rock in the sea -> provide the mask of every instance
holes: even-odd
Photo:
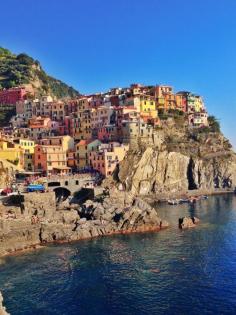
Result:
[[[182,229],[191,228],[196,226],[196,225],[200,220],[198,218],[194,217],[182,217],[184,218],[179,218],[179,228]]]
[[[3,298],[1,292],[0,293],[0,315],[10,315],[6,310],[6,309],[3,305]]]

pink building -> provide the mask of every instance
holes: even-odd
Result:
[[[115,125],[106,125],[98,129],[98,133],[97,137],[99,141],[105,142],[116,141],[118,137],[118,133],[117,128]]]
[[[13,88],[1,90],[0,93],[0,104],[9,105],[16,105],[17,102],[22,101],[24,100],[26,96],[26,92],[25,88],[21,87],[16,87],[18,88]]]
[[[98,151],[91,151],[89,156],[89,160],[90,164],[94,170],[96,170],[102,174],[105,177],[111,176],[117,166],[124,158],[129,148],[129,145],[120,144],[115,142],[110,143],[106,144],[101,144]]]

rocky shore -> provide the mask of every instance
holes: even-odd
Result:
[[[6,310],[6,309],[3,305],[3,298],[1,292],[0,293],[0,315],[10,315]]]
[[[67,201],[56,206],[55,194],[52,192],[42,194],[34,193],[26,194],[19,196],[13,196],[4,202],[0,207],[0,255],[5,255],[13,253],[17,251],[24,250],[52,242],[67,242],[120,233],[127,233],[157,231],[168,226],[168,223],[159,218],[156,210],[147,203],[138,198],[134,198],[130,193],[116,191],[110,192],[109,196],[105,197],[100,201],[95,201],[87,200],[83,205],[71,204]]]

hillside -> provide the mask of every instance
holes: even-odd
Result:
[[[7,49],[0,47],[0,88],[9,88],[23,85],[33,94],[39,96],[45,94],[50,94],[57,98],[76,97],[79,93],[78,91],[59,80],[56,79],[46,74],[46,73],[42,68],[39,61],[35,60],[31,57],[24,53],[16,55]]]

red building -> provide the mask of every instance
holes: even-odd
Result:
[[[23,101],[24,100],[26,96],[26,92],[25,88],[21,87],[17,88],[14,88],[1,90],[0,93],[0,104],[9,105],[17,105],[15,104],[19,101]]]

